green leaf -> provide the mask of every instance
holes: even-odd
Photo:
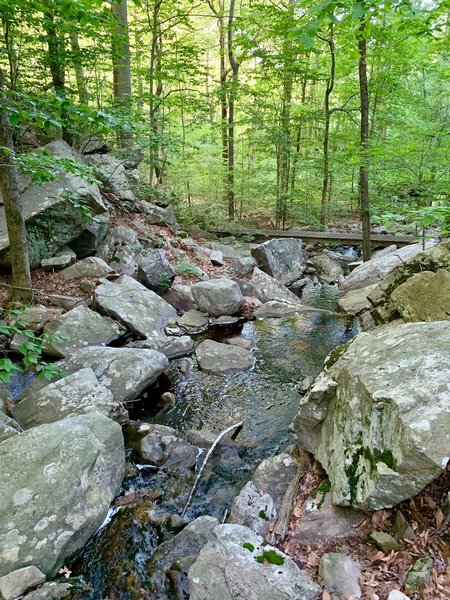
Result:
[[[353,6],[351,15],[353,20],[358,20],[365,15],[366,10],[364,4],[360,2],[356,2]]]
[[[310,35],[305,32],[300,35],[298,39],[307,49],[311,49],[314,45],[315,41]]]

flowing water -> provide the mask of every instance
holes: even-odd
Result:
[[[186,516],[190,519],[207,514],[223,519],[234,498],[261,460],[279,452],[289,445],[288,427],[297,411],[300,397],[294,386],[306,376],[314,377],[320,370],[326,356],[334,347],[347,341],[357,332],[357,323],[333,316],[310,314],[299,317],[284,319],[266,319],[247,322],[238,328],[217,331],[212,335],[219,341],[238,335],[251,341],[256,360],[254,370],[232,375],[211,375],[198,370],[194,357],[172,361],[163,387],[176,395],[173,405],[156,412],[151,393],[147,399],[135,404],[133,417],[174,427],[181,436],[188,429],[206,429],[217,433],[236,422],[243,420],[244,426],[236,441],[237,445],[216,450],[215,457],[207,467]],[[78,597],[93,600],[110,599],[133,600],[147,597],[143,591],[149,576],[147,562],[158,544],[174,534],[177,528],[167,517],[181,513],[195,477],[193,472],[166,472],[141,465],[138,473],[132,473],[123,484],[123,493],[132,491],[143,495],[142,501],[120,508],[90,542],[72,567],[74,574],[83,575],[93,590]],[[333,310],[339,289],[328,285],[311,285],[303,291],[303,303]],[[161,497],[156,503],[145,499],[145,492],[159,490]],[[201,451],[197,460],[199,465],[204,455]]]

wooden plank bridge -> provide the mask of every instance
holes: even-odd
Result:
[[[326,231],[326,232],[302,230],[279,230],[243,229],[238,231],[230,229],[228,231],[224,228],[216,228],[213,233],[225,235],[233,235],[237,237],[250,236],[257,239],[264,238],[270,239],[275,238],[299,238],[306,243],[318,243],[336,245],[355,246],[362,245],[362,234],[334,231]],[[380,234],[371,234],[371,244],[373,248],[386,247],[395,244],[399,247],[419,242],[419,238],[411,236],[385,235]]]

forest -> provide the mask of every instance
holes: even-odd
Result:
[[[449,49],[450,13],[446,1],[353,1],[203,0],[105,1],[101,0],[1,0],[2,44],[0,63],[4,80],[4,94],[18,154],[25,150],[32,134],[43,140],[61,136],[70,143],[97,134],[124,148],[132,147],[143,154],[143,183],[147,194],[176,203],[181,221],[216,227],[230,219],[279,229],[302,225],[322,229],[339,220],[351,219],[361,212],[368,229],[369,211],[373,224],[448,222],[449,154]],[[47,163],[27,167],[40,171],[53,167]]]
[[[446,0],[0,0],[0,600],[448,600],[450,586],[450,5]]]

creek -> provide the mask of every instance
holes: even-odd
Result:
[[[310,314],[292,318],[249,321],[236,328],[216,330],[212,335],[218,342],[237,335],[250,341],[257,360],[254,369],[233,375],[211,375],[197,369],[195,358],[184,358],[171,361],[167,377],[131,408],[130,416],[137,421],[157,423],[174,427],[182,438],[188,429],[204,429],[218,433],[227,427],[241,420],[245,423],[234,444],[219,446],[206,467],[186,515],[189,521],[201,515],[212,515],[223,521],[235,496],[251,477],[253,471],[262,460],[283,450],[289,445],[288,427],[297,411],[300,397],[294,385],[306,376],[315,377],[320,370],[326,357],[333,348],[347,341],[358,332],[358,322],[321,314]],[[73,575],[83,576],[91,588],[90,594],[72,595],[72,599],[99,600],[136,600],[140,598],[166,598],[144,592],[152,573],[148,566],[148,561],[158,545],[175,534],[183,525],[179,518],[195,478],[193,471],[173,471],[133,464],[133,456],[129,450],[129,466],[121,493],[134,498],[134,502],[112,509],[108,522],[94,536],[70,568]],[[339,289],[333,285],[311,285],[303,291],[303,303],[319,308],[334,309]],[[175,403],[156,412],[153,399],[167,389],[175,395]],[[206,452],[200,451],[197,461],[197,471]]]

